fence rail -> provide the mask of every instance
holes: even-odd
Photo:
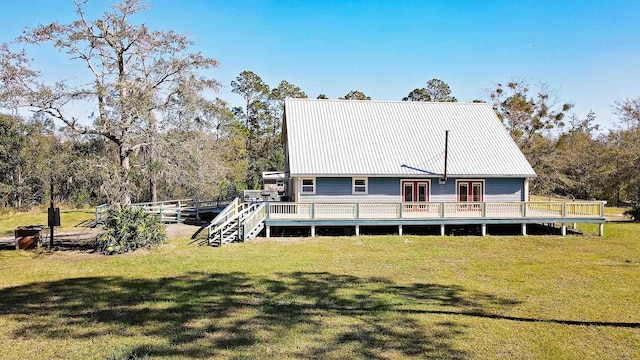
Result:
[[[425,202],[403,203],[268,203],[267,219],[278,220],[347,219],[406,219],[463,218],[506,219],[529,218],[572,218],[604,218],[604,202],[598,201],[587,201],[583,202]]]
[[[179,223],[184,221],[186,216],[195,216],[195,221],[199,220],[200,214],[208,209],[209,212],[213,208],[219,208],[228,204],[228,201],[212,200],[178,199],[180,200],[171,200],[151,202],[137,203],[130,205],[133,207],[140,208],[147,213],[155,215],[163,222],[175,222]],[[103,224],[106,218],[109,207],[106,203],[96,207],[95,212],[95,218],[96,224]]]

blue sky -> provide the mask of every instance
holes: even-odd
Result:
[[[429,79],[438,78],[448,83],[459,101],[486,100],[489,89],[515,78],[526,78],[533,84],[544,82],[556,90],[559,101],[575,103],[574,113],[583,118],[592,109],[603,128],[614,128],[618,122],[611,109],[615,100],[640,96],[640,1],[405,1],[201,1],[150,0],[151,9],[133,18],[135,22],[143,22],[153,29],[188,33],[195,44],[194,49],[219,60],[221,67],[209,73],[226,87],[217,95],[235,105],[241,105],[240,97],[230,92],[230,83],[243,69],[258,73],[272,88],[283,79],[300,86],[311,98],[323,93],[332,98],[343,96],[351,90],[361,90],[376,100],[399,100],[415,88],[423,87]],[[26,27],[54,21],[69,22],[75,18],[72,0],[6,2],[0,15],[0,42],[10,41]],[[59,76],[80,76],[84,71],[61,55],[51,55],[46,48],[33,52],[37,65],[43,69],[55,69]],[[114,1],[89,0],[90,16],[96,16]]]

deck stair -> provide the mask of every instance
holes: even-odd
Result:
[[[207,231],[207,244],[213,246],[218,246],[235,242],[242,242],[255,237],[261,232],[264,227],[264,221],[266,217],[266,203],[244,203],[237,197],[206,227]]]

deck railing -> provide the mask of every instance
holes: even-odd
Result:
[[[270,203],[268,208],[267,219],[280,220],[341,219],[422,219],[445,218],[487,218],[496,219],[519,218],[604,218],[604,202],[596,201],[586,201],[582,202],[426,202],[402,203]]]

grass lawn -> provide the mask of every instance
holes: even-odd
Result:
[[[445,237],[387,236],[292,239],[262,239],[217,248],[190,246],[188,237],[173,239],[158,249],[111,257],[70,251],[48,252],[0,251],[0,338],[2,359],[87,358],[133,359],[138,358],[334,359],[365,358],[383,359],[412,358],[637,359],[640,353],[640,224],[612,223],[605,226],[606,236],[529,236]]]
[[[34,225],[46,225],[48,217],[46,208],[37,208],[32,211],[24,213],[0,213],[0,236],[14,236],[14,230],[19,226]],[[60,230],[62,231],[74,229],[82,225],[95,220],[95,208],[89,208],[85,209],[74,209],[72,210],[60,209],[61,227],[55,227],[56,231]]]

